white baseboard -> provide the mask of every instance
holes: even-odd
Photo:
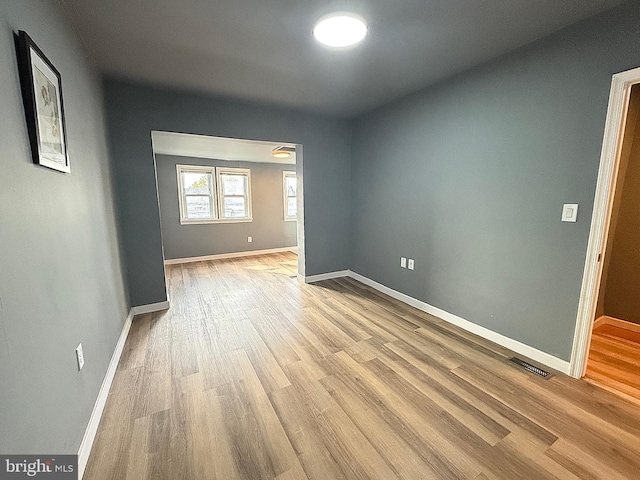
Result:
[[[169,300],[155,303],[132,307],[133,315],[138,315],[160,311],[169,309],[170,305]]]
[[[463,329],[527,357],[545,366],[549,367],[566,374],[569,374],[570,368],[570,363],[559,358],[488,329],[402,293],[390,288],[352,271],[348,271],[348,276],[358,281],[392,297],[427,313],[431,314]]]
[[[594,329],[606,323],[607,323],[607,318],[609,317],[604,316],[600,316],[594,321],[593,328]]]
[[[283,247],[277,248],[259,250],[238,252],[200,256],[165,260],[165,265],[170,265],[206,261],[241,257],[254,256],[276,253],[288,252],[297,253],[297,247]]]
[[[132,322],[134,315],[133,309],[131,309],[126,319],[101,386],[88,424],[78,452],[78,478],[82,479],[96,435],[108,396],[117,368]]]
[[[303,280],[304,283],[309,283],[332,279],[337,278],[349,276],[350,270],[343,270],[341,271],[337,271],[314,275],[309,276],[305,276],[299,275],[299,278]]]
[[[613,317],[607,316],[600,316],[594,323],[594,329],[602,325],[606,324],[614,326],[623,329],[638,333],[640,333],[640,324],[638,324],[627,321]]]

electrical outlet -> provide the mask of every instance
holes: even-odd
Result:
[[[414,264],[414,259],[408,259],[408,269],[410,270],[414,270],[415,262]]]
[[[85,362],[83,353],[82,344],[79,344],[77,348],[76,349],[76,354],[78,366],[78,371],[82,370],[83,367]]]
[[[401,268],[406,268],[407,266],[407,261],[406,257],[401,257],[401,261],[400,264]]]
[[[252,243],[253,239],[252,236],[248,236],[247,239],[248,243]]]

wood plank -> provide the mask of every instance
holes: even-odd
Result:
[[[431,469],[429,464],[422,459],[390,426],[384,419],[376,414],[376,408],[370,404],[376,400],[366,396],[359,395],[355,390],[348,387],[346,383],[333,375],[319,380],[353,422],[360,429],[377,451],[386,461],[398,477],[405,479],[439,479],[438,472]]]
[[[386,372],[382,375],[375,375],[365,367],[359,364],[345,353],[341,352],[333,356],[348,377],[356,381],[362,381],[369,389],[369,395],[377,398],[405,424],[412,426],[413,431],[419,435],[424,442],[435,446],[438,452],[437,457],[450,459],[450,463],[454,464],[464,477],[471,477],[477,475],[481,470],[481,465],[477,460],[468,454],[470,448],[463,448],[456,442],[451,441],[451,437],[460,433],[448,428],[454,426],[455,421],[450,423],[445,413],[437,406],[418,395],[405,385],[401,386],[393,383],[394,377]],[[464,433],[457,438],[465,438],[465,445],[475,435],[458,424]],[[454,465],[446,465],[450,471]],[[366,365],[370,365],[377,360],[373,360]],[[403,392],[402,396],[397,392]],[[478,441],[472,442],[477,445]]]
[[[336,460],[343,471],[348,472],[347,478],[370,479],[391,479],[398,478],[394,472],[358,428],[324,388],[305,367],[302,361],[287,367],[296,390],[302,395],[306,404],[312,409],[318,428],[329,451]]]
[[[259,378],[266,393],[289,386],[290,382],[286,376],[270,350],[264,342],[250,321],[246,320],[239,323],[238,332],[241,336],[243,345],[243,349],[249,359],[254,370]]]
[[[141,417],[134,421],[131,440],[132,447],[131,452],[131,457],[137,459],[133,462],[128,462],[125,477],[128,480],[132,480],[149,477],[149,468],[150,464],[149,453],[149,446],[148,442],[150,434],[150,417]]]
[[[404,351],[405,357],[413,367],[419,366],[413,369],[398,362],[391,361],[386,357],[382,357],[381,361],[420,392],[442,408],[449,414],[454,417],[490,445],[495,445],[511,432],[490,416],[486,414],[464,398],[457,395],[420,369],[421,364],[420,360]],[[387,344],[391,347],[395,344]]]
[[[640,344],[640,332],[614,325],[604,324],[596,329],[595,332],[599,335],[612,337],[618,339],[622,339],[636,344]]]
[[[605,479],[618,480],[629,479],[637,476],[627,476],[605,464],[598,459],[585,452],[577,445],[561,438],[549,449],[544,454],[563,466],[581,479]]]
[[[509,432],[532,438],[538,443],[548,446],[554,443],[559,438],[526,417],[520,414],[484,391],[449,371],[441,368],[436,364],[425,362],[414,362],[406,349],[397,349],[396,344],[388,344],[384,347],[398,353],[397,359],[393,359],[394,363],[402,365],[415,375],[421,378],[421,373],[427,375],[433,382],[437,382],[450,395],[454,395],[470,403],[473,407],[486,415],[502,426]]]
[[[635,437],[606,423],[597,417],[577,408],[570,410],[557,403],[558,397],[554,398],[550,395],[543,397],[535,395],[534,391],[523,390],[517,385],[512,385],[497,376],[488,374],[477,367],[466,365],[456,369],[455,373],[470,382],[500,398],[507,404],[562,438],[578,444],[590,454],[601,458],[602,462],[624,474],[633,476],[632,472],[638,471],[639,466],[637,450],[640,446]]]
[[[324,477],[339,480],[344,480],[348,478],[341,468],[336,459],[331,453],[323,438],[323,433],[316,420],[314,409],[305,404],[304,399],[293,386],[272,392],[270,397],[275,410],[302,464],[304,470],[310,478],[320,478]]]
[[[236,449],[241,451],[242,467],[249,478],[259,478],[274,477],[285,472],[300,468],[300,463],[264,389],[246,353],[241,349],[229,353],[229,363],[234,372],[234,382],[216,389],[223,395],[228,416],[224,420],[230,419]]]

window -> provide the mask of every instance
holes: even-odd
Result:
[[[180,220],[181,224],[245,221],[251,221],[250,170],[246,169],[177,165]]]
[[[284,171],[283,174],[284,202],[284,220],[296,220],[297,216],[297,181],[296,172],[290,171]]]
[[[214,168],[210,167],[204,167],[186,166],[178,165],[178,181],[180,212],[180,218],[181,222],[194,222],[211,221],[217,219],[214,190]]]
[[[246,169],[230,168],[217,168],[218,188],[218,197],[220,201],[220,219],[251,219],[250,198],[250,170]]]

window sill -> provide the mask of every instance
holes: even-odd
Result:
[[[180,225],[192,225],[213,224],[218,224],[241,223],[248,223],[252,222],[252,218],[243,218],[239,219],[227,219],[205,220],[180,220]]]

